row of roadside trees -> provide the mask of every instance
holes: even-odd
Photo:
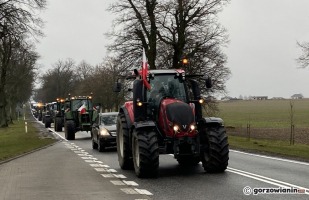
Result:
[[[0,0],[0,127],[7,127],[10,122],[15,118],[15,109],[17,105],[26,102],[32,94],[33,84],[35,77],[36,62],[38,58],[38,54],[35,50],[34,45],[34,41],[44,34],[40,31],[42,24],[41,19],[37,17],[38,11],[46,7],[46,0]]]
[[[42,86],[37,92],[36,99],[45,102],[55,101],[56,98],[65,97],[70,93],[74,95],[87,95],[93,92],[94,96],[94,101],[102,104],[104,109],[110,109],[117,108],[124,98],[125,94],[114,94],[112,91],[113,85],[117,78],[117,75],[125,73],[134,68],[140,68],[142,61],[142,50],[145,49],[146,55],[150,69],[158,69],[185,68],[187,74],[206,74],[212,78],[214,86],[211,93],[225,92],[225,83],[230,74],[230,70],[226,66],[227,58],[221,49],[228,43],[228,38],[226,30],[218,23],[217,15],[230,0],[131,0],[119,0],[110,6],[109,10],[118,16],[114,22],[113,30],[105,34],[113,41],[107,47],[112,56],[107,58],[101,63],[95,66],[91,66],[84,61],[78,64],[69,59],[57,61],[50,70],[41,76]],[[189,62],[186,66],[182,66],[182,59],[188,58]]]
[[[95,66],[92,66],[85,61],[81,61],[78,65],[73,59],[59,60],[54,64],[52,68],[42,75],[41,74],[40,80],[42,84],[40,88],[36,90],[34,97],[36,101],[43,102],[52,102],[56,101],[56,98],[67,98],[69,93],[73,96],[85,96],[93,93],[93,101],[96,103],[101,103],[103,109],[110,109],[118,107],[123,100],[123,95],[112,92],[113,84],[116,82],[117,76],[120,72],[119,68],[114,63],[110,58],[102,63]]]

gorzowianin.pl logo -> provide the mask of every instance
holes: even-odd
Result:
[[[249,186],[247,186],[243,188],[243,192],[245,195],[249,195],[254,194],[252,195],[267,194],[309,194],[309,191],[305,190],[307,189],[297,188],[292,188],[294,187],[288,188],[280,188],[282,187],[276,188],[252,188]]]

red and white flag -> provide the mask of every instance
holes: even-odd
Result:
[[[145,86],[149,91],[151,88],[151,87],[147,80],[148,68],[148,63],[146,58],[145,49],[143,49],[143,54],[142,69],[142,79]]]
[[[85,113],[86,111],[86,106],[84,103],[78,110],[80,113],[81,114]]]

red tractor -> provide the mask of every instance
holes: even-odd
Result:
[[[211,83],[210,79],[199,75],[186,75],[184,71],[179,69],[173,70],[148,70],[143,68],[141,71],[134,70],[134,75],[127,76],[126,79],[134,79],[132,93],[133,91],[133,101],[128,101],[120,108],[117,123],[117,148],[119,164],[122,169],[131,169],[134,167],[137,177],[150,177],[157,176],[159,164],[159,154],[173,154],[180,165],[196,165],[201,161],[206,172],[224,172],[228,165],[229,155],[229,145],[222,118],[202,117],[202,105],[203,101],[197,79],[204,80],[207,88],[211,88]],[[114,92],[120,92],[121,88],[121,83],[117,82],[114,87]]]

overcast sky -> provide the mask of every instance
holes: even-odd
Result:
[[[220,22],[228,31],[230,42],[224,51],[228,57],[227,67],[231,69],[232,75],[226,84],[229,95],[233,97],[246,96],[264,96],[289,98],[292,94],[300,93],[309,98],[309,69],[300,69],[295,60],[301,53],[295,42],[309,41],[309,0],[231,0],[231,3],[227,5],[219,16]],[[41,71],[43,72],[48,69],[59,59],[71,58],[78,63],[83,60],[93,65],[99,64],[108,53],[105,46],[109,40],[103,35],[111,29],[113,16],[105,9],[114,0],[49,0],[48,7],[41,15],[46,24],[44,30],[46,37],[41,39],[37,46],[37,50],[41,56],[39,62],[42,66]]]

